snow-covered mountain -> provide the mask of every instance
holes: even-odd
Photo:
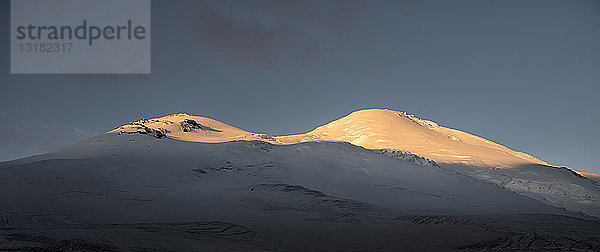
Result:
[[[206,117],[193,116],[186,114],[176,114],[154,119],[142,120],[118,128],[110,132],[118,134],[131,133],[146,133],[159,137],[163,137],[192,142],[217,143],[240,140],[245,141],[257,140],[277,144],[293,144],[318,141],[337,142],[346,142],[372,150],[387,149],[407,152],[431,160],[448,168],[480,180],[493,183],[505,188],[542,201],[561,208],[594,216],[600,216],[600,191],[592,176],[584,174],[589,180],[576,175],[569,169],[553,166],[527,154],[513,150],[487,139],[454,129],[441,126],[434,122],[417,118],[416,116],[402,112],[385,109],[360,110],[304,134],[281,136],[273,136],[248,132]]]
[[[357,250],[538,249],[600,249],[599,185],[567,169],[551,166],[526,154],[520,153],[479,137],[440,126],[405,113],[388,110],[362,110],[320,127],[306,134],[274,137],[245,131],[209,118],[180,114],[138,121],[117,128],[107,133],[47,154],[0,163],[0,250],[201,250]]]

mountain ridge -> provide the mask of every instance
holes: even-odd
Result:
[[[504,168],[517,165],[530,164],[540,164],[553,166],[548,163],[526,153],[513,150],[505,146],[482,137],[458,130],[442,126],[432,121],[421,119],[407,112],[384,109],[364,109],[355,111],[345,116],[318,127],[306,133],[277,136],[246,131],[207,117],[195,116],[183,113],[179,113],[151,119],[143,119],[117,128],[108,132],[120,134],[125,133],[146,133],[183,141],[213,143],[241,140],[249,141],[258,140],[276,144],[292,144],[301,142],[320,141],[339,141],[348,142],[369,149],[391,149],[407,151],[441,163],[446,163],[474,165],[495,168]]]

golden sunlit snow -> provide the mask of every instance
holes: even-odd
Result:
[[[130,133],[142,130],[146,127],[152,130],[160,131],[170,138],[184,141],[214,143],[242,140],[259,140],[276,144],[293,144],[302,142],[321,141],[348,142],[369,149],[390,149],[407,151],[436,161],[440,163],[456,163],[498,168],[506,168],[518,165],[535,163],[542,164],[546,163],[527,154],[513,150],[491,141],[465,132],[440,126],[434,122],[420,119],[413,115],[402,112],[385,109],[367,109],[354,112],[344,117],[319,127],[309,133],[274,137],[245,131],[209,118],[182,114],[174,114],[159,118],[139,121],[117,128],[109,133]],[[185,125],[191,126],[186,130]]]

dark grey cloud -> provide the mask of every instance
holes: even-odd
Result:
[[[259,0],[257,1],[177,1],[164,8],[170,10],[164,20],[155,18],[159,23],[153,23],[154,27],[176,27],[173,39],[166,42],[175,45],[180,45],[193,51],[192,56],[198,57],[204,52],[221,60],[246,65],[271,68],[283,65],[316,66],[335,53],[338,48],[349,43],[358,43],[367,42],[368,32],[363,22],[367,14],[366,2],[362,1],[287,1]],[[160,28],[156,32],[162,32]]]

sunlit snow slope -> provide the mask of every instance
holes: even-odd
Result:
[[[347,116],[320,127],[306,134],[281,137],[277,138],[285,143],[303,142],[315,139],[329,141],[344,141],[370,149],[401,149],[436,161],[440,163],[456,163],[481,166],[502,167],[534,163],[539,164],[547,164],[527,154],[515,151],[483,138],[460,131],[440,126],[434,122],[420,119],[407,113],[384,109],[370,109],[357,111]]]
[[[346,142],[369,149],[394,149],[407,151],[436,161],[440,163],[453,163],[500,168],[526,164],[547,164],[527,154],[515,151],[486,139],[461,131],[440,126],[434,122],[420,119],[407,113],[384,109],[368,109],[354,112],[349,115],[317,128],[309,133],[294,135],[273,137],[263,134],[258,134],[245,131],[209,118],[193,116],[186,114],[176,114],[154,119],[138,121],[110,131],[114,133],[123,133],[142,132],[184,141],[213,143],[240,140],[260,140],[276,144],[293,144],[301,142],[321,141]]]

